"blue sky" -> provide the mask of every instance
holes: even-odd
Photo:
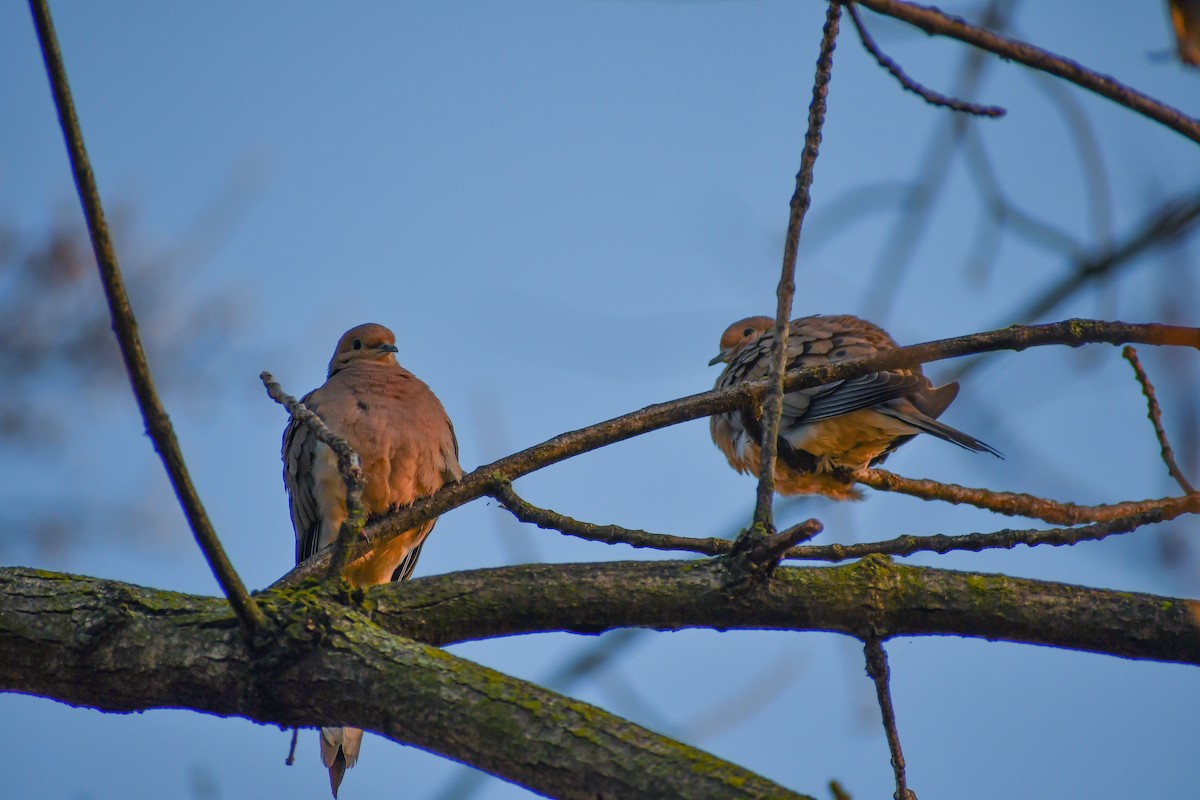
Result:
[[[824,8],[820,2],[709,2],[508,2],[200,5],[58,2],[52,5],[89,151],[107,204],[132,209],[117,245],[127,266],[185,248],[174,306],[217,296],[239,320],[201,354],[197,380],[164,393],[200,492],[244,581],[261,588],[291,567],[292,537],[277,455],[285,414],[263,394],[256,375],[267,368],[295,395],[318,386],[339,333],[358,322],[380,321],[397,331],[400,361],[435,388],[455,423],[467,468],[573,428],[712,386],[718,371],[705,366],[729,321],[771,311]],[[921,797],[1185,796],[1200,778],[1192,746],[1200,717],[1200,680],[1195,669],[948,638],[897,641],[890,646],[897,708],[912,784]],[[582,698],[689,740],[691,724],[764,677],[790,673],[756,715],[696,739],[700,745],[802,791],[820,794],[835,777],[856,797],[891,796],[891,768],[857,643],[834,635],[687,632],[642,636],[608,672],[572,690]],[[1003,450],[1004,462],[920,439],[888,462],[899,473],[1093,503],[1171,494],[1137,386],[1115,348],[998,354],[970,377],[944,419]],[[0,746],[14,798],[327,796],[311,732],[291,769],[283,766],[288,736],[272,728],[171,710],[116,717],[12,695],[0,697]],[[1112,238],[1127,237],[1155,201],[1196,189],[1200,149],[1177,134],[1083,91],[1047,92],[1043,77],[990,59],[978,98],[1010,112],[977,128],[1009,200],[1085,242],[1105,235],[1096,186],[1108,186]],[[900,90],[860,48],[847,20],[835,60],[828,117],[798,269],[795,313],[876,313],[872,290],[905,184],[949,115]],[[128,500],[138,515],[92,520],[68,550],[49,554],[24,543],[20,526],[5,541],[3,560],[193,592],[216,594],[127,395],[110,392],[83,411],[59,397],[65,436],[55,450],[0,456],[8,488],[43,504]],[[521,480],[527,499],[586,520],[699,536],[726,534],[748,519],[754,482],[729,471],[699,420],[589,454]],[[906,344],[1003,325],[1065,270],[1064,260],[1012,237],[980,238],[984,208],[961,158],[956,160],[908,271],[880,322]],[[18,229],[37,232],[78,206],[27,8],[0,4],[0,216]],[[1171,47],[1165,12],[1157,3],[1020,3],[1013,21],[1018,34],[1196,114],[1200,75],[1160,56]],[[911,561],[1165,594],[1196,594],[1195,572],[1162,569],[1159,533],[1144,530],[1117,542]],[[654,554],[579,542],[514,524],[495,504],[479,502],[445,516],[423,554],[418,576],[515,562],[648,558]],[[808,500],[780,511],[785,520],[815,515],[826,524],[820,541],[859,541],[909,533],[988,531],[1024,522],[873,493],[860,505]],[[1156,321],[1169,300],[1195,325],[1197,272],[1186,251],[1136,265],[1102,292],[1086,290],[1053,314]],[[435,797],[460,768],[434,756],[370,738],[342,796]],[[947,92],[960,80],[966,48],[866,15],[879,43],[916,78]],[[455,652],[536,681],[592,639],[550,635],[458,646]],[[1088,118],[1099,144],[1105,181],[1084,160],[1061,110],[1065,101]],[[1168,427],[1195,415],[1194,400],[1163,392]],[[175,355],[146,330],[152,365],[165,369]],[[1152,377],[1189,366],[1143,351]],[[494,780],[477,797],[515,799],[529,794]]]

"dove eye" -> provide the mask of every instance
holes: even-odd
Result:
[[[755,332],[755,328],[748,327],[743,330],[743,337],[749,337]]]
[[[352,342],[352,349],[356,350],[360,350],[362,346],[361,340],[355,338]]]

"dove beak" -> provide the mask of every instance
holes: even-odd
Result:
[[[398,353],[398,347],[392,344],[382,344],[379,349],[385,352],[392,353]]]
[[[725,361],[728,359],[728,355],[727,351],[723,350],[717,355],[708,362],[709,367]]]

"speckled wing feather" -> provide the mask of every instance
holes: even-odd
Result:
[[[918,369],[875,373],[787,393],[783,402],[783,427],[805,424],[849,413],[917,392],[930,385]],[[814,317],[792,320],[789,331],[786,365],[788,369],[822,365],[871,355],[882,349],[892,349],[896,345],[887,334],[869,323],[848,316]],[[720,387],[765,378],[769,372],[770,352],[775,340],[774,331],[768,331],[736,357],[722,376]]]
[[[775,480],[778,491],[789,494],[817,493],[840,499],[858,499],[862,495],[852,487],[854,473],[878,463],[919,432],[928,433],[967,449],[1000,454],[987,444],[936,420],[958,394],[957,383],[935,389],[919,367],[888,370],[788,392],[783,399]],[[865,357],[898,347],[892,338],[879,327],[851,315],[803,317],[790,322],[785,364],[788,369],[816,366]],[[717,389],[767,378],[775,336],[772,321],[766,317],[750,317],[732,324],[721,338],[721,353],[711,363],[726,362],[727,366],[717,382]],[[742,409],[713,415],[709,432],[733,468],[741,472],[757,473],[760,465],[761,409]]]

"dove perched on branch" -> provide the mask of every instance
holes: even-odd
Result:
[[[855,475],[879,462],[918,433],[928,433],[972,451],[1002,455],[988,444],[936,420],[959,394],[957,382],[934,388],[919,367],[890,370],[790,392],[784,395],[777,460],[774,472],[775,489],[782,494],[820,494],[836,499],[861,499],[861,492],[854,488]],[[885,331],[869,322],[850,315],[816,315],[790,321],[785,367],[792,369],[864,357],[899,346]],[[715,384],[718,389],[767,378],[774,339],[774,319],[760,315],[734,322],[721,337],[719,354],[708,363],[727,365]],[[760,403],[750,415],[737,409],[710,417],[711,436],[736,471],[759,474],[762,427]]]
[[[382,325],[368,323],[352,328],[340,338],[329,365],[326,383],[303,398],[301,403],[319,416],[333,433],[345,439],[360,457],[364,483],[362,506],[369,519],[407,505],[462,477],[456,436],[444,408],[428,386],[397,363],[394,333]],[[341,524],[347,518],[345,481],[339,473],[336,454],[318,439],[307,425],[292,419],[283,435],[284,477],[296,539],[297,564],[336,541]],[[434,520],[430,520],[360,557],[345,568],[344,577],[356,587],[409,579]],[[328,769],[335,799],[345,770],[357,762],[363,731],[348,727],[325,727],[320,730],[322,761]]]

